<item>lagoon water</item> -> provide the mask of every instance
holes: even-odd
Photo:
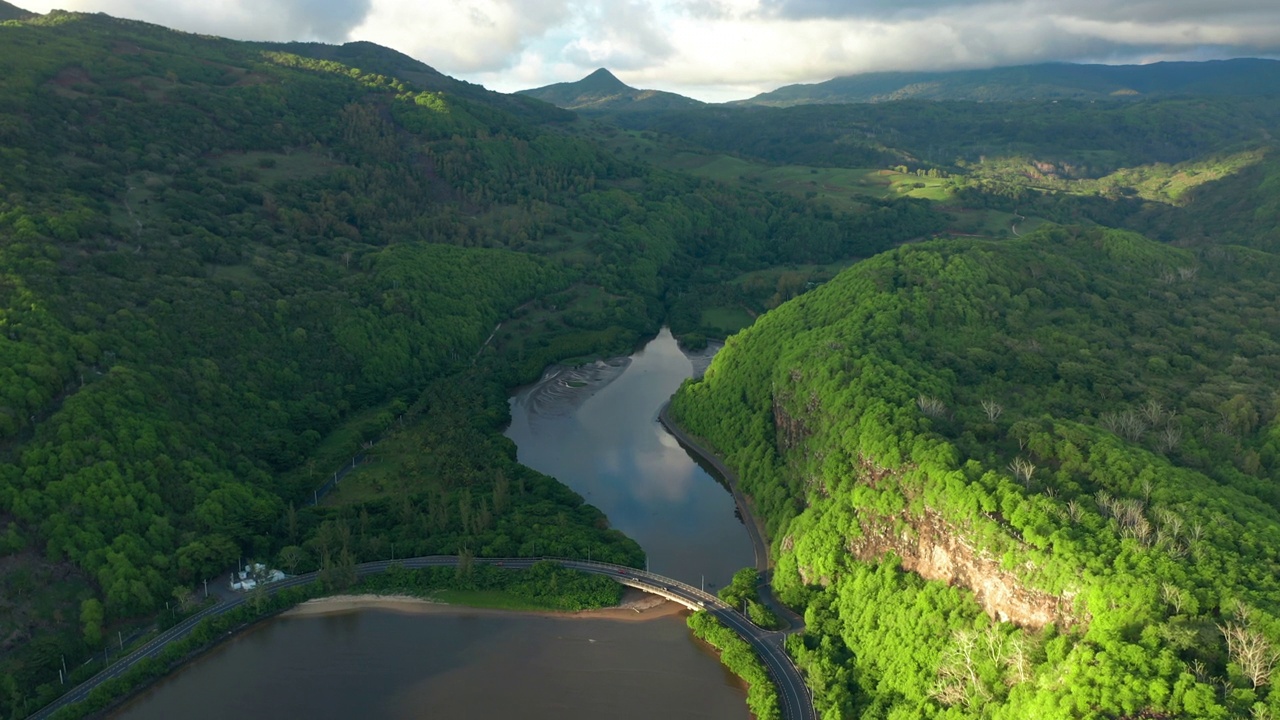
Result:
[[[638,622],[459,611],[418,614],[366,609],[341,614],[279,618],[239,635],[143,693],[112,717],[118,719],[250,720],[282,717],[399,719],[454,718],[528,718],[532,720],[692,718],[744,720],[749,716],[740,684],[686,628],[681,615]],[[521,390],[512,400],[513,422],[507,434],[517,443],[520,462],[559,478],[605,512],[613,526],[634,537],[649,554],[651,570],[715,590],[738,569],[753,564],[752,548],[727,490],[700,468],[656,421],[659,408],[695,369],[666,329],[627,361],[552,372],[539,384]]]
[[[744,692],[711,652],[692,640],[680,616],[640,622],[467,612],[419,614],[367,609],[339,614],[280,618],[241,634],[145,692],[115,715],[116,720],[250,720],[274,718],[409,720],[448,718],[563,720],[682,718],[747,719]]]

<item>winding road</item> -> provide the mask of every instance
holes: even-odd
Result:
[[[783,631],[764,630],[714,595],[676,580],[642,570],[587,560],[555,558],[475,558],[472,562],[495,564],[514,569],[525,569],[544,559],[587,573],[608,576],[620,583],[661,596],[695,610],[706,610],[748,642],[762,660],[778,689],[783,717],[789,720],[817,720],[809,689],[784,649],[785,635],[803,630],[803,620],[775,598],[770,585],[771,569],[769,550],[763,531],[738,486],[736,475],[696,439],[684,432],[670,417],[667,404],[662,406],[657,419],[686,450],[714,469],[727,484],[735,500],[754,549],[756,567],[761,576],[759,591],[762,600],[786,626]],[[144,659],[158,656],[167,645],[186,636],[205,618],[226,613],[245,603],[248,597],[220,592],[215,595],[217,602],[162,633],[30,716],[30,720],[45,720],[64,707],[82,701],[102,683],[120,676]],[[457,565],[457,556],[427,556],[414,558],[368,562],[357,566],[357,574],[361,577],[383,572],[396,565],[411,569]],[[266,587],[270,593],[316,581],[318,572],[288,578]],[[352,468],[344,466],[324,488],[326,492]]]
[[[800,674],[783,649],[785,633],[763,630],[715,596],[676,580],[645,571],[618,565],[583,560],[554,558],[474,558],[471,562],[498,565],[513,569],[527,569],[537,562],[548,561],[586,573],[607,576],[620,583],[671,599],[695,610],[706,610],[748,642],[761,658],[778,688],[783,717],[789,720],[817,720],[811,698]],[[230,611],[249,600],[245,595],[222,600],[171,628],[124,657],[31,716],[31,720],[44,720],[66,706],[82,701],[102,683],[122,675],[140,661],[159,655],[168,644],[184,637],[203,619]],[[383,572],[396,565],[411,569],[457,566],[457,556],[426,556],[413,558],[370,562],[356,566],[357,575],[362,577]],[[265,587],[269,593],[317,581],[318,572],[288,578]]]

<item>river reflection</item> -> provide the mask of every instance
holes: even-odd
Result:
[[[692,718],[748,718],[743,692],[737,682],[704,647],[691,641],[681,616],[639,622],[484,613],[405,614],[383,610],[364,610],[333,615],[278,619],[235,638],[155,686],[113,716],[117,720],[250,720],[272,718],[423,720],[445,718],[527,718],[533,720]]]
[[[566,483],[605,513],[612,525],[637,541],[649,556],[650,570],[697,585],[705,577],[708,589],[725,585],[737,569],[754,565],[753,549],[728,491],[700,467],[656,421],[659,410],[685,379],[693,375],[693,366],[666,328],[633,357],[622,373],[606,384],[592,380],[554,378],[524,389],[512,399],[512,423],[506,434],[517,443],[519,461]],[[547,402],[548,390],[560,393],[560,402]]]

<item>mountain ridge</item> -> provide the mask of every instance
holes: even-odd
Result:
[[[788,85],[730,105],[788,106],[805,104],[870,103],[907,99],[934,100],[1003,101],[1067,99],[1087,100],[1161,97],[1188,94],[1230,95],[1280,94],[1280,61],[1254,58],[1238,58],[1227,60],[1152,63],[1144,65],[1117,65],[1050,63],[952,71],[895,71],[844,75],[820,83]]]
[[[35,16],[37,14],[11,4],[4,0],[0,0],[0,21],[15,20],[19,20]]]

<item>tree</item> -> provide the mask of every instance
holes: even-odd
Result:
[[[98,647],[102,641],[104,610],[100,601],[95,598],[85,599],[81,604],[80,619],[86,644],[92,647]]]
[[[176,586],[173,590],[172,594],[181,612],[185,613],[190,611],[197,603],[196,594],[189,588],[185,586]]]
[[[306,553],[304,549],[296,545],[290,545],[281,549],[279,555],[279,560],[282,567],[290,574],[296,574],[296,569],[306,560]]]
[[[987,418],[990,422],[994,422],[999,418],[1003,411],[1003,406],[992,398],[987,398],[980,401]]]
[[[1271,675],[1276,665],[1280,660],[1280,652],[1273,647],[1262,632],[1249,625],[1250,610],[1240,604],[1236,619],[1217,625],[1226,640],[1230,659],[1237,664],[1242,672],[1255,689],[1270,682]]]

